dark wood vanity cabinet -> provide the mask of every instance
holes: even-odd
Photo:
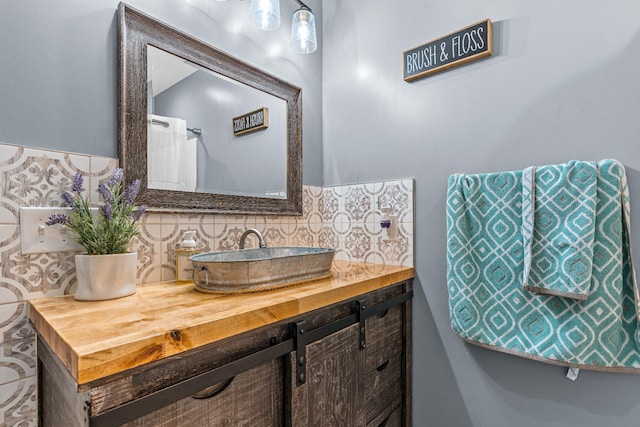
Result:
[[[45,426],[220,426],[387,426],[411,426],[411,307],[412,285],[409,280],[289,319],[226,339],[220,342],[151,363],[81,386],[76,383],[42,340],[38,342],[40,385],[40,425]]]

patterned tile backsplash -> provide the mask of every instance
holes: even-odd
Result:
[[[200,248],[205,251],[237,249],[240,236],[246,228],[256,228],[261,231],[268,246],[318,246],[336,248],[336,259],[410,266],[414,266],[414,183],[411,179],[329,187],[303,186],[303,214],[297,217],[291,216],[228,215],[176,213],[146,213],[141,222],[141,232],[131,247],[138,252],[138,285],[175,280],[175,251],[185,230],[195,230]],[[98,200],[95,190],[101,181],[109,177],[118,164],[117,159],[74,154],[10,145],[0,144],[0,324],[2,351],[0,358],[0,425],[36,426],[37,420],[35,333],[27,321],[26,300],[74,293],[75,282],[74,252],[22,255],[20,245],[20,206],[59,206],[63,204],[60,194],[69,187],[74,175],[81,171],[94,202]],[[384,206],[397,220],[397,238],[390,240],[380,223]],[[257,247],[257,241],[251,235],[247,240],[247,247]]]

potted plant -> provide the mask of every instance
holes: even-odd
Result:
[[[99,185],[98,192],[103,202],[99,209],[91,209],[90,201],[82,195],[84,191],[82,173],[76,173],[70,191],[65,191],[61,196],[71,209],[69,214],[55,214],[50,216],[46,224],[50,226],[59,224],[73,231],[75,240],[86,249],[86,254],[75,255],[77,282],[75,300],[101,300],[117,298],[133,294],[136,290],[137,252],[129,252],[129,247],[133,238],[139,234],[138,222],[147,207],[143,205],[136,208],[134,201],[140,187],[139,179],[124,189],[123,180],[123,170],[118,167],[107,181]]]

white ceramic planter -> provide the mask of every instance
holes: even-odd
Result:
[[[74,296],[76,300],[84,300],[89,301],[115,299],[136,293],[137,252],[103,255],[75,255],[77,282],[77,288]]]

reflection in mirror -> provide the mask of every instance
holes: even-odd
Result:
[[[119,9],[118,101],[119,155],[126,185],[138,179],[142,182],[138,200],[156,211],[189,211],[255,214],[289,214],[298,215],[302,214],[301,89],[246,63],[120,2]],[[182,68],[176,75],[155,59],[159,57]],[[180,135],[165,135],[174,132]]]
[[[147,144],[148,174],[148,188],[155,189],[286,198],[286,102],[280,99],[218,74],[148,44],[147,53],[147,74],[148,140]],[[264,108],[268,111],[268,121],[265,127],[255,132],[235,133],[232,119],[236,117],[235,129],[243,129],[256,121],[254,116],[244,114]]]

